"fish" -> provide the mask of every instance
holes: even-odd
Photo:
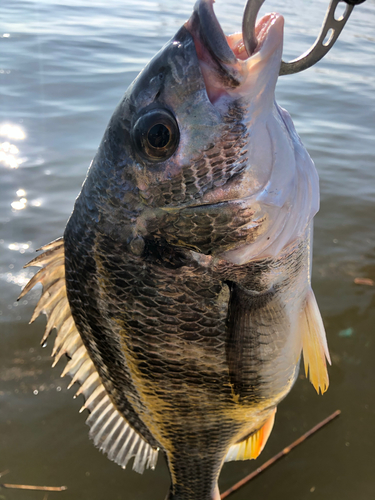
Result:
[[[267,14],[256,23],[254,49],[249,55],[241,32],[226,36],[217,20],[211,0],[198,0],[190,18],[137,76],[114,111],[61,238],[41,248],[43,252],[26,265],[41,267],[21,293],[21,298],[39,283],[44,288],[31,320],[43,313],[48,317],[42,345],[56,329],[52,354],[55,366],[64,355],[69,358],[62,375],[69,375],[85,400],[81,411],[88,410],[89,434],[95,445],[122,468],[133,458],[133,469],[141,473],[147,467],[154,469],[160,452],[165,457],[171,478],[168,500],[219,500],[218,478],[224,462],[257,458],[270,437],[278,404],[287,396],[297,378],[302,351],[306,373],[318,393],[324,393],[329,385],[327,365],[330,361],[323,321],[311,286],[312,224],[319,207],[319,182],[315,166],[297,134],[289,114],[275,102],[275,89],[281,64],[284,19],[279,13]]]

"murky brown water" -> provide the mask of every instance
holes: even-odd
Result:
[[[63,365],[51,370],[50,345],[45,349],[38,347],[45,321],[43,317],[30,327],[27,323],[40,292],[34,291],[17,305],[16,298],[32,271],[20,269],[33,256],[35,249],[61,235],[86,171],[113,110],[127,86],[155,52],[174,34],[189,14],[194,2],[107,0],[15,0],[0,3],[0,325],[0,471],[11,469],[4,482],[69,486],[66,493],[50,493],[48,498],[80,499],[163,499],[170,481],[166,467],[161,458],[155,471],[146,471],[142,477],[131,470],[123,470],[99,453],[88,439],[84,414],[77,414],[82,402],[72,399],[73,391],[66,390],[68,380],[59,378]],[[279,79],[278,102],[290,111],[300,134],[320,173],[322,199],[315,225],[313,284],[327,329],[333,364],[330,370],[331,386],[323,398],[318,396],[302,375],[286,400],[279,406],[275,427],[265,450],[257,461],[226,464],[220,480],[223,491],[339,407],[343,415],[231,498],[235,499],[300,500],[318,498],[322,500],[373,500],[375,496],[375,398],[374,393],[375,371],[375,286],[354,284],[355,277],[375,279],[375,141],[375,0],[369,0],[356,9],[336,46],[320,65],[302,74]],[[307,49],[317,34],[328,3],[324,0],[267,0],[265,10],[276,10],[286,15],[286,58],[291,59]],[[226,33],[240,28],[243,1],[218,0],[216,8]],[[2,490],[0,500],[44,499],[44,493]]]

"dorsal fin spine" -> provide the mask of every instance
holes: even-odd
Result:
[[[68,389],[72,387],[75,383],[85,379],[89,377],[94,370],[95,369],[90,362],[92,360],[84,360],[83,362],[72,377],[72,379],[69,385],[68,384]],[[70,369],[68,372],[69,373]]]
[[[80,410],[80,412],[81,412],[86,409],[89,409],[91,412],[94,407],[94,406],[90,408],[90,407],[95,400],[99,395],[103,393],[102,387],[100,386],[98,386],[93,392],[87,400]]]
[[[55,357],[56,353],[60,350],[65,341],[72,332],[75,327],[74,322],[72,317],[70,315],[70,317],[66,319],[64,323],[62,325],[60,330],[59,330],[55,340],[54,346],[52,352],[52,357]]]
[[[83,394],[85,402],[80,411],[86,409],[91,413],[86,421],[90,427],[90,436],[101,450],[107,454],[110,459],[125,467],[131,457],[136,456],[132,468],[141,474],[145,467],[155,468],[158,452],[154,449],[139,435],[131,428],[125,419],[113,404],[83,343],[72,317],[66,293],[64,243],[61,238],[41,248],[44,252],[28,263],[25,267],[36,266],[41,268],[22,290],[19,299],[26,295],[36,284],[41,283],[43,287],[42,294],[33,314],[30,322],[34,321],[42,312],[47,315],[47,323],[42,341],[43,345],[55,327],[57,332],[52,352],[54,367],[65,353],[70,359],[61,376],[69,375],[72,379],[69,388],[76,382],[81,385],[74,397]]]
[[[82,364],[83,364],[90,361],[90,359],[85,359],[84,355],[86,351],[84,345],[83,345],[78,348],[76,352],[76,356],[75,356],[69,360],[64,369],[61,375],[61,377],[63,377],[70,372],[74,373],[74,377],[76,377]]]

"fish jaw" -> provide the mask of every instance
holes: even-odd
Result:
[[[274,98],[274,92],[281,62],[283,43],[283,33],[284,21],[283,16],[277,13],[271,13],[264,16],[256,23],[255,32],[258,43],[253,54],[248,55],[244,46],[242,33],[236,33],[226,36],[222,30],[213,9],[213,0],[198,0],[191,17],[185,25],[193,37],[206,87],[207,93],[212,103],[220,107],[222,100],[243,98],[250,102],[261,94],[261,110],[271,109]]]

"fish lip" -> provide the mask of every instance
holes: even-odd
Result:
[[[218,20],[213,8],[214,0],[197,0],[195,4],[192,17],[189,20],[185,25],[190,32],[194,32],[198,29],[201,40],[205,46],[215,58],[218,61],[225,64],[234,64],[237,59],[234,54],[228,43],[225,35]]]
[[[233,96],[246,95],[254,88],[253,76],[256,79],[271,58],[273,69],[269,72],[269,76],[274,73],[275,83],[281,62],[284,19],[279,13],[267,14],[257,21],[254,34],[257,40],[257,44],[253,53],[249,56],[244,45],[242,31],[226,36],[221,27],[213,8],[214,0],[197,0],[192,16],[184,25],[187,30],[192,36],[206,88],[207,95],[212,104],[216,104],[224,96],[229,94]],[[275,53],[277,57],[272,57]]]
[[[246,60],[248,61],[260,52],[267,38],[271,27],[279,18],[283,19],[283,16],[275,12],[267,14],[256,21],[255,34],[258,42],[256,47],[252,54],[248,55],[243,43],[243,34],[240,32],[226,36],[218,20],[213,7],[215,0],[197,0],[195,4],[192,17],[184,24],[193,37],[196,43],[198,39],[211,54],[215,60],[223,65],[235,65],[237,62]],[[236,47],[231,47],[233,35],[237,37]],[[239,41],[243,50],[238,51]],[[241,40],[238,40],[240,34]]]

